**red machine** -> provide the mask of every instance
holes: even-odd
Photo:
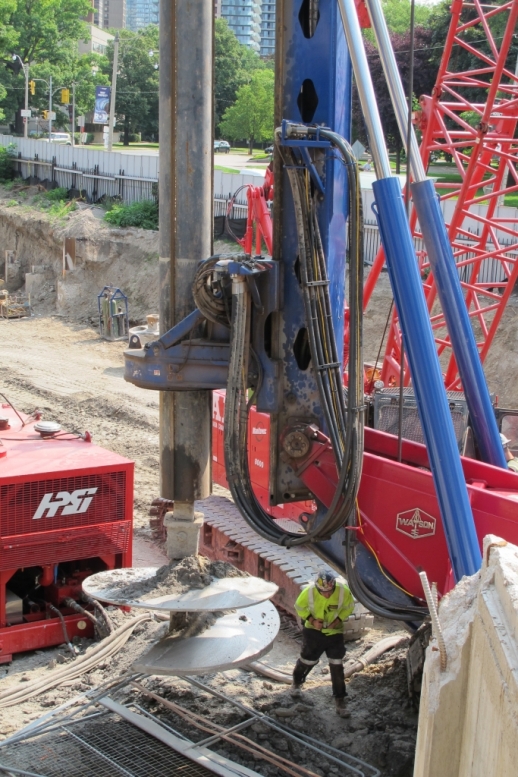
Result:
[[[294,521],[308,521],[316,510],[316,504],[312,501],[292,502],[271,506],[269,496],[270,438],[270,415],[258,412],[253,405],[249,412],[249,427],[248,442],[250,477],[255,494],[263,509],[276,519],[288,519]],[[212,481],[228,489],[228,483],[226,478],[224,454],[224,424],[225,390],[213,391],[212,438]]]
[[[10,406],[3,405],[0,411],[0,544],[0,663],[9,661],[15,653],[59,644],[76,636],[92,636],[92,622],[65,605],[66,598],[80,600],[82,580],[97,571],[131,565],[132,512],[133,506],[133,462],[90,443],[89,438],[56,430],[38,432],[33,419],[17,415]]]

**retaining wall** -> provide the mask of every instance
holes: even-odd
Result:
[[[434,643],[428,648],[423,677],[414,777],[513,777],[518,774],[518,548],[489,534],[484,541],[484,559],[481,572],[470,578],[464,578],[440,604],[439,615],[448,653],[448,664],[445,671],[441,671],[438,651]]]

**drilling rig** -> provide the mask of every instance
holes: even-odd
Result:
[[[426,176],[425,157],[435,145],[456,149],[462,140],[451,130],[446,141],[438,133],[441,111],[456,112],[435,95],[431,105],[422,102],[429,125],[421,152],[408,125],[408,108],[378,0],[285,0],[277,5],[276,90],[272,255],[260,255],[249,239],[242,254],[200,257],[192,285],[193,310],[157,340],[142,347],[135,339],[125,354],[125,379],[139,386],[164,392],[225,391],[223,442],[226,477],[234,502],[249,525],[263,538],[287,549],[306,545],[346,575],[354,596],[375,614],[416,625],[427,616],[419,571],[424,570],[443,596],[464,575],[474,574],[480,567],[482,538],[490,531],[518,543],[518,522],[515,516],[518,482],[506,467],[496,418],[470,319],[476,315],[481,322],[480,295],[500,297],[499,291],[488,292],[478,275],[489,235],[497,241],[497,230],[489,228],[473,248],[476,258],[471,276],[461,281],[457,259],[471,253],[457,239],[464,228],[458,212],[447,228],[432,181]],[[362,351],[362,309],[385,262],[396,304],[388,363],[395,381],[410,389],[425,444],[398,438],[379,429],[365,428],[366,400]],[[480,107],[483,142],[469,165],[485,167],[499,141],[504,170],[512,167],[514,125],[506,119],[515,106],[517,77],[505,67],[518,11],[516,2],[501,5],[506,32],[490,66],[477,76],[490,92],[488,107]],[[350,145],[352,75],[357,85],[377,179],[373,186],[376,212],[383,247],[364,295],[361,196],[357,163]],[[407,213],[399,179],[393,178],[361,34],[361,25],[372,24],[412,173],[410,219]],[[250,416],[257,412],[269,418],[269,451],[266,485],[268,506],[313,501],[316,511],[291,527],[276,518],[255,492],[250,458]],[[452,417],[452,397],[446,393],[431,312],[435,299],[441,306],[442,345],[451,348],[458,377],[447,386],[462,390],[479,459],[461,457]],[[463,39],[462,2],[454,2],[451,41]],[[513,286],[515,262],[502,258],[507,274],[504,297]],[[345,308],[348,316],[347,381],[343,388]],[[499,196],[504,171],[493,175],[491,201]],[[481,182],[476,177],[463,184],[463,191],[473,197]],[[418,231],[426,250],[417,258],[412,235]],[[478,22],[487,27],[487,9],[475,1]],[[446,63],[442,71],[443,96],[450,88]],[[504,118],[493,130],[489,119],[497,112]],[[431,270],[423,289],[422,264]],[[265,216],[263,199],[258,203],[260,220]]]

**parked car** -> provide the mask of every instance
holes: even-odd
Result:
[[[227,141],[223,140],[220,140],[219,142],[218,140],[219,146],[216,150],[223,153],[229,153],[230,149],[230,145]]]
[[[273,145],[269,145],[264,151],[265,155],[266,154],[272,155],[274,150],[274,149]]]
[[[52,143],[68,145],[72,145],[71,134],[64,132],[52,132],[51,137]],[[44,138],[45,142],[49,142],[49,138]]]

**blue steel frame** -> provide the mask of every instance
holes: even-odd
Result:
[[[295,419],[316,423],[325,430],[316,384],[310,370],[299,368],[294,351],[297,334],[306,327],[303,300],[297,277],[298,246],[292,199],[287,177],[277,155],[275,160],[274,241],[274,259],[281,264],[281,310],[273,316],[271,357],[276,369],[266,365],[263,387],[258,397],[258,410],[270,413],[272,422],[270,461],[270,499],[273,504],[304,498],[308,495],[306,488],[289,467],[283,463],[278,446],[279,432]],[[318,22],[312,37],[305,37],[299,16],[307,4],[300,0],[277,0],[276,126],[280,126],[283,118],[294,122],[324,125],[350,140],[352,70],[336,0],[320,0]],[[319,199],[318,217],[326,256],[333,311],[334,328],[339,354],[343,351],[346,250],[346,224],[348,212],[346,169],[324,146],[316,156],[316,170],[323,183],[322,189],[316,183]],[[312,116],[302,113],[299,104],[307,87],[316,94],[317,103]]]

